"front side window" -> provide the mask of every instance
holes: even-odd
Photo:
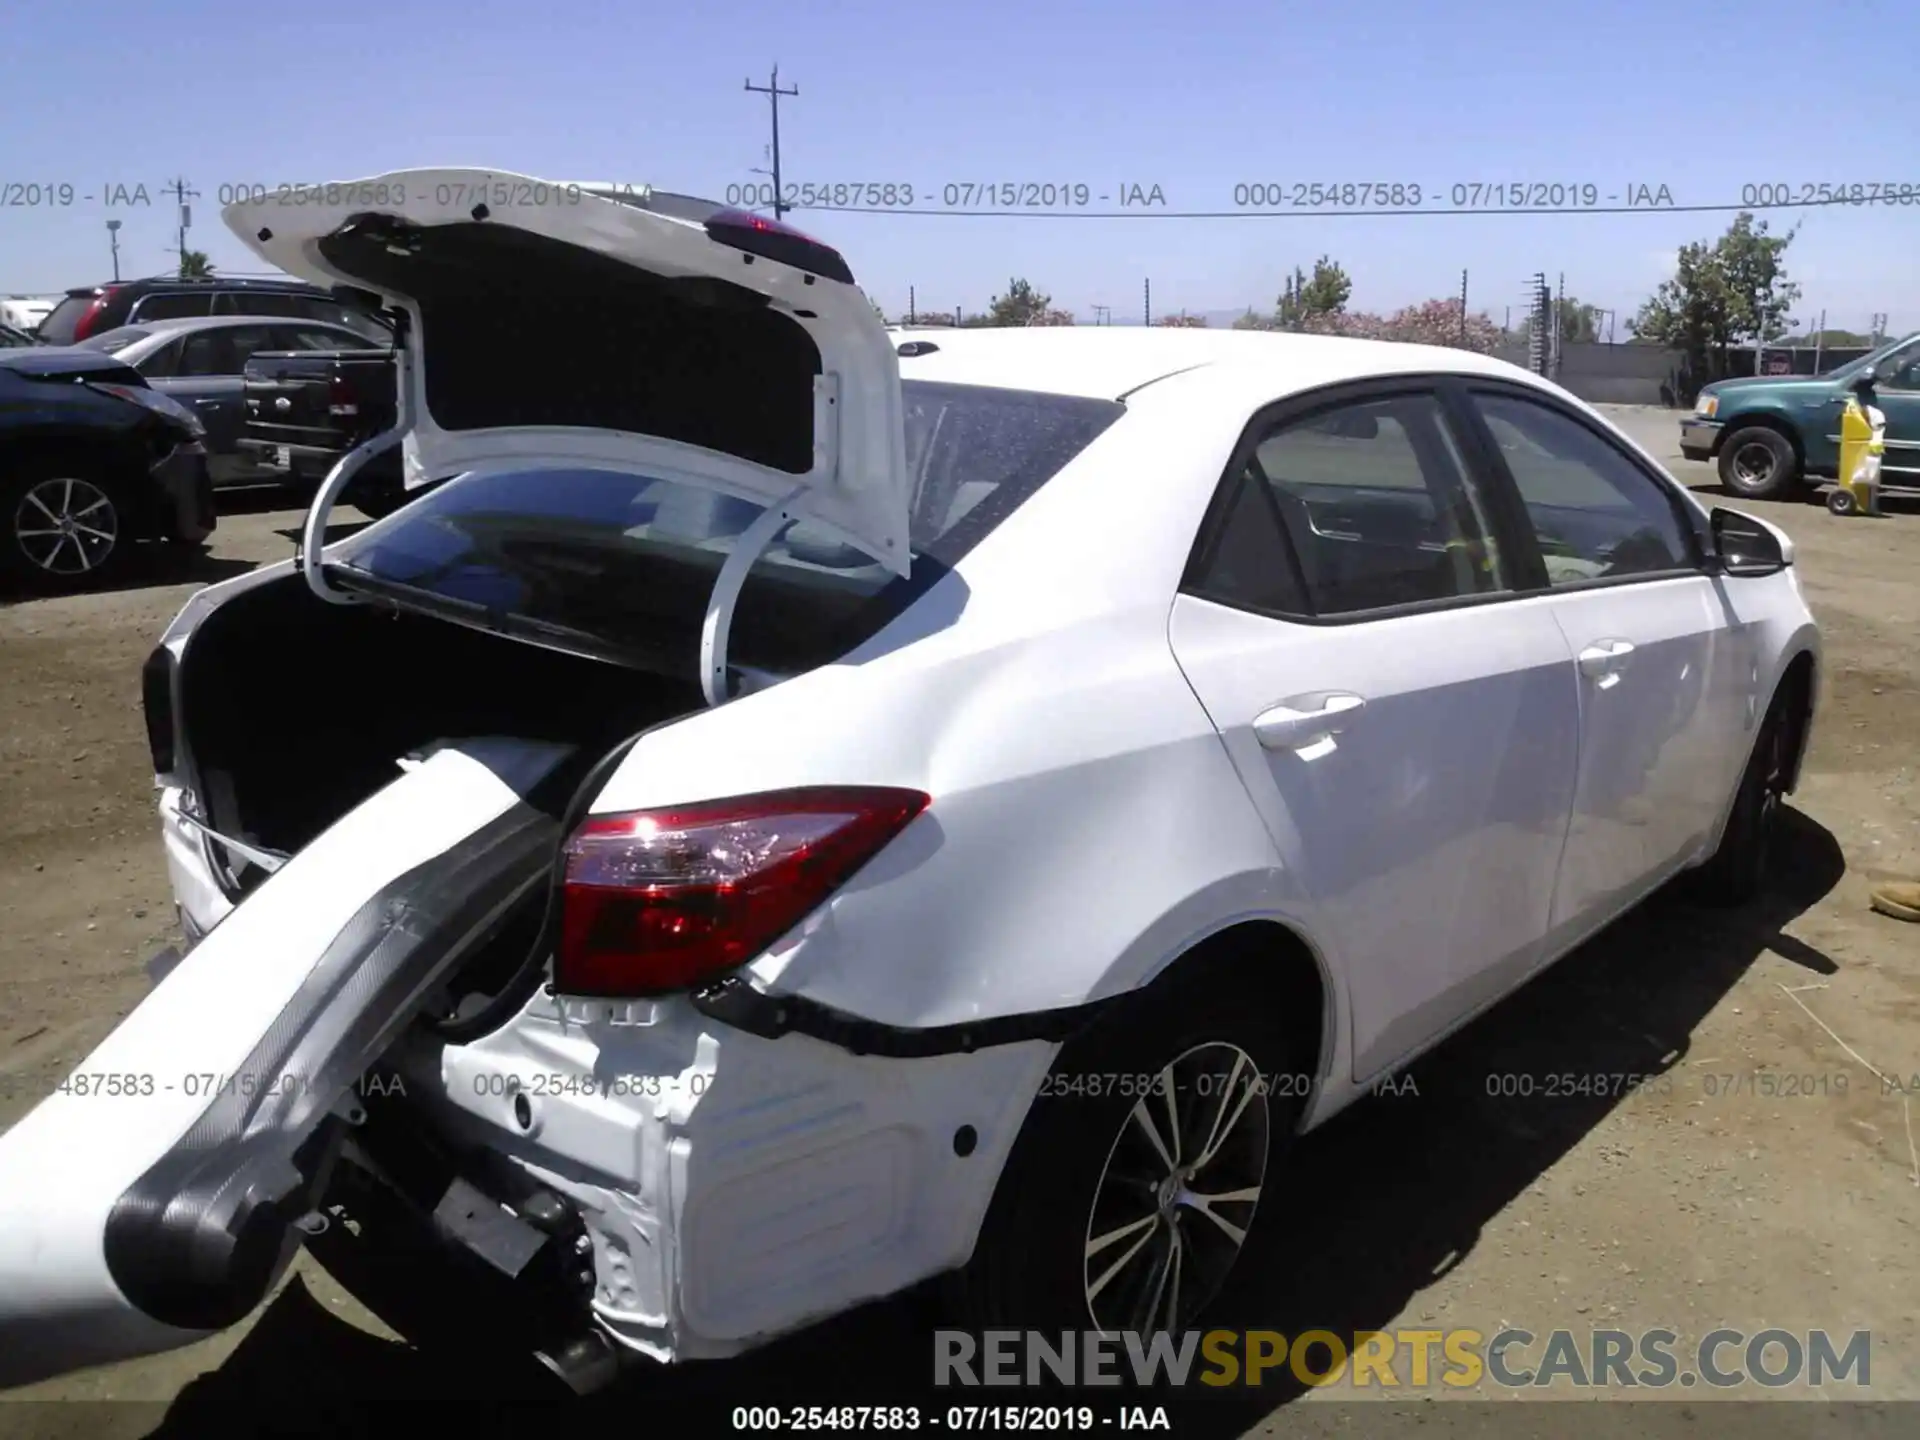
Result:
[[[1421,392],[1345,404],[1279,424],[1255,445],[1195,587],[1212,599],[1275,613],[1327,617],[1496,593],[1512,588],[1487,513],[1436,395]]]
[[[1550,582],[1556,586],[1627,576],[1668,573],[1692,567],[1693,549],[1675,503],[1659,483],[1587,426],[1546,405],[1506,394],[1479,392],[1472,396],[1517,487],[1540,547]]]
[[[1904,391],[1920,391],[1920,338],[1888,357],[1876,371],[1876,388]]]
[[[341,545],[340,582],[398,586],[460,605],[485,607],[546,629],[555,645],[670,670],[690,666],[709,594],[723,562],[762,508],[753,501],[626,471],[531,469],[461,477],[426,494],[395,516]],[[803,519],[788,526],[762,554],[741,594],[729,649],[745,665],[786,673],[829,662],[876,632],[902,611],[1125,412],[1114,402],[969,386],[906,382],[908,465],[914,478],[911,513],[912,573],[903,579]]]
[[[180,374],[179,365],[183,342],[179,338],[161,345],[138,363],[137,368],[142,375],[149,379],[174,378]]]
[[[181,377],[205,378],[230,376],[239,372],[239,366],[234,363],[231,332],[223,327],[195,331],[183,337],[176,374]]]

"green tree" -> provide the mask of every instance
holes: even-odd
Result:
[[[1296,329],[1311,321],[1322,317],[1344,313],[1352,288],[1351,280],[1342,267],[1324,255],[1315,262],[1311,277],[1296,267],[1276,305],[1277,317],[1282,328]]]
[[[1005,294],[992,299],[985,321],[987,325],[999,327],[1027,326],[1036,323],[1036,317],[1045,317],[1052,309],[1051,296],[1039,293],[1025,278],[1012,278]]]
[[[1238,330],[1267,330],[1275,327],[1272,318],[1260,315],[1250,307],[1245,313],[1233,321],[1231,328]]]
[[[205,278],[213,275],[214,269],[206,253],[195,250],[182,251],[178,274],[180,278]]]
[[[1756,223],[1751,213],[1741,212],[1716,247],[1732,303],[1732,337],[1737,341],[1771,342],[1788,332],[1789,313],[1800,297],[1802,287],[1786,279],[1783,256],[1799,227],[1779,236],[1769,236],[1766,221]]]
[[[1559,312],[1561,339],[1566,343],[1588,343],[1598,341],[1599,308],[1580,302],[1572,297],[1567,297],[1559,303]]]
[[[1200,315],[1192,315],[1182,312],[1176,315],[1165,315],[1155,322],[1156,326],[1175,328],[1208,328],[1208,323],[1205,317]]]
[[[1741,212],[1718,241],[1688,243],[1678,254],[1675,275],[1656,290],[1629,325],[1636,338],[1682,350],[1696,376],[1727,373],[1727,350],[1736,343],[1773,341],[1786,332],[1788,313],[1800,296],[1800,287],[1786,278],[1783,256],[1798,228],[1776,237],[1749,212]]]

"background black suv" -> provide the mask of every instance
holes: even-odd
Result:
[[[383,346],[390,343],[390,335],[371,314],[346,305],[328,291],[296,280],[213,276],[201,278],[159,277],[72,288],[35,331],[42,342],[65,346],[118,327],[139,322],[218,315],[257,315],[318,320],[349,326]]]

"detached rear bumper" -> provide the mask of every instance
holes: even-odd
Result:
[[[1721,422],[1695,416],[1684,419],[1680,422],[1680,447],[1682,455],[1689,460],[1702,461],[1711,459],[1715,453],[1724,428]]]

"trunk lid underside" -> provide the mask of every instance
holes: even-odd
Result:
[[[756,236],[714,206],[707,221],[655,211],[644,194],[616,201],[561,183],[475,169],[400,171],[295,197],[230,205],[225,222],[260,258],[305,280],[375,292],[410,317],[414,427],[408,442],[408,484],[488,468],[607,467],[698,484],[770,506],[792,498],[811,521],[901,574],[907,573],[909,496],[898,358],[885,328],[858,287],[744,247]]]

